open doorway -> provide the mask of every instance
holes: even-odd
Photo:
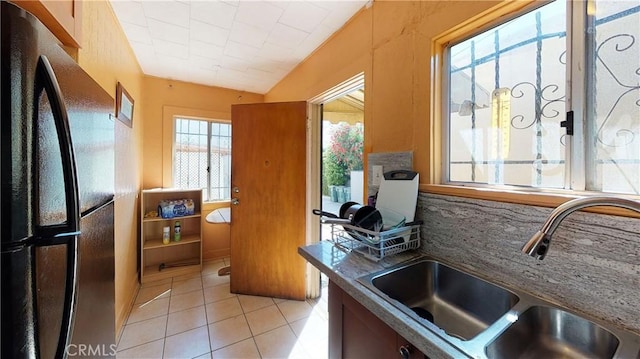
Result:
[[[332,201],[328,182],[323,187],[323,151],[331,141],[332,134],[337,130],[329,124],[339,125],[341,121],[350,126],[358,122],[364,139],[364,101],[365,77],[363,72],[308,100],[308,111],[310,118],[307,134],[307,191],[306,195],[307,211],[306,243],[310,245],[326,239],[331,236],[330,227],[323,230],[318,216],[312,214],[312,209],[320,209],[337,214],[341,205],[336,193],[336,201]],[[311,264],[307,264],[307,298],[326,298],[326,278],[321,278],[320,271]],[[364,197],[364,194],[353,193],[353,186],[349,182],[349,199],[354,198]],[[340,199],[347,200],[346,193],[343,189]],[[326,117],[327,125],[323,125],[323,117]],[[364,192],[364,186],[356,186]],[[362,202],[364,198],[353,201]],[[360,149],[361,157],[363,150],[362,145]]]
[[[340,209],[343,204],[349,202],[363,203],[365,190],[364,181],[364,87],[363,85],[350,92],[322,104],[321,125],[321,173],[320,177],[322,201],[321,206],[322,211],[339,215]],[[330,240],[332,235],[331,224],[320,224],[320,240]],[[327,298],[328,278],[322,273],[320,279],[320,285],[321,297]]]
[[[322,137],[321,146],[321,177],[322,211],[339,214],[340,207],[347,202],[364,203],[364,173],[363,169],[364,131],[364,87],[362,86],[323,104],[321,128]],[[329,225],[321,225],[321,236],[322,240],[330,239],[331,229]]]

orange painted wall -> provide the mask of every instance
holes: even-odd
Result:
[[[215,203],[205,203],[203,206],[203,220],[202,224],[203,248],[203,261],[226,257],[230,256],[230,224],[214,224],[208,223],[204,220],[204,216],[216,209],[224,207],[229,207],[229,202],[217,202]]]
[[[171,176],[173,135],[173,115],[179,114],[198,117],[205,117],[223,120],[231,120],[231,105],[243,103],[259,103],[264,101],[264,95],[233,90],[147,76],[144,80],[143,93],[144,115],[143,156],[144,160],[143,177],[143,188],[169,187],[173,186]],[[229,201],[217,203],[208,203],[203,206],[203,260],[208,260],[228,256],[230,248],[229,237],[229,225],[223,224],[209,224],[204,219],[207,214],[216,208],[229,206]],[[242,149],[231,149],[234,151]]]
[[[115,285],[116,330],[120,331],[137,291],[138,281],[137,263],[138,223],[138,197],[142,176],[142,135],[143,131],[142,80],[142,72],[108,1],[83,1],[82,18],[82,39],[81,48],[76,52],[79,65],[110,94],[115,98],[116,84],[120,81],[135,100],[133,128],[128,127],[119,121],[115,121],[116,130],[115,185]]]
[[[159,187],[167,187],[173,184],[163,182],[163,166],[171,166],[171,159],[163,158],[163,149],[171,148],[172,143],[162,139],[165,131],[172,131],[172,128],[163,128],[163,109],[169,106],[183,108],[189,111],[201,111],[217,113],[220,119],[230,120],[232,104],[241,103],[257,103],[265,101],[263,95],[184,82],[145,76],[144,81],[144,111],[145,130],[143,140],[144,147],[143,152],[144,163],[143,172],[143,185],[144,189]]]
[[[308,100],[360,72],[365,72],[365,153],[409,151],[414,151],[414,169],[422,173],[422,181],[429,181],[431,94],[431,42],[433,38],[496,5],[500,1],[374,1],[370,8],[361,10],[339,31],[265,95],[265,102],[293,100]]]

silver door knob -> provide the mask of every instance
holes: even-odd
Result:
[[[238,187],[233,187],[233,192],[235,193],[239,193],[240,191]]]
[[[406,345],[399,347],[399,353],[401,358],[404,359],[408,359],[411,357],[411,353],[412,351],[410,346]]]
[[[236,205],[240,204],[239,203],[239,199],[237,198],[232,198],[231,200],[231,204]]]

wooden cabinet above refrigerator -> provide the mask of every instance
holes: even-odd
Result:
[[[12,2],[36,16],[64,45],[76,48],[79,48],[81,43],[82,17],[82,0],[57,0],[53,1],[19,0],[13,0]]]

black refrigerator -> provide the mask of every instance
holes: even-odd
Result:
[[[9,358],[115,357],[114,256],[114,147],[115,143],[114,100],[68,56],[55,37],[32,15],[10,3],[1,1],[1,200],[1,357]]]

